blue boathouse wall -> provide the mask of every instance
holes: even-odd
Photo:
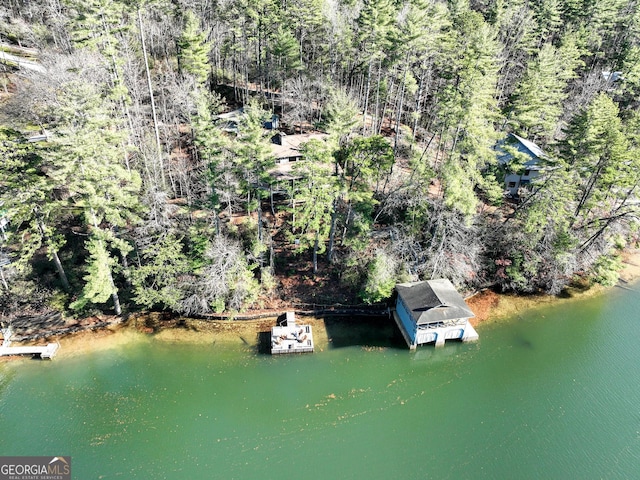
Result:
[[[413,344],[417,343],[416,342],[417,330],[417,326],[411,318],[411,316],[409,312],[399,296],[398,295],[396,303],[396,313],[400,319],[402,323],[403,328]]]

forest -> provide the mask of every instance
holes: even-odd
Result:
[[[74,316],[155,309],[191,315],[264,309],[293,302],[325,304],[370,304],[387,300],[397,282],[446,277],[465,292],[487,287],[520,293],[559,293],[572,282],[615,284],[623,248],[638,245],[638,185],[640,181],[640,8],[634,0],[8,0],[0,8],[0,316],[55,310]],[[534,179],[514,194],[508,193],[504,175],[525,172],[528,157],[504,142],[510,133],[535,144],[544,152]],[[283,165],[274,156],[274,142],[301,137],[300,160]]]

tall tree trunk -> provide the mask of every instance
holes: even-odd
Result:
[[[366,133],[367,129],[366,120],[367,122],[367,116],[369,104],[369,99],[371,80],[371,73],[373,60],[373,56],[369,62],[367,77],[367,81],[365,90],[364,95],[363,124],[363,133],[367,134]]]
[[[55,266],[64,288],[68,291],[70,290],[70,285],[62,264],[56,251],[51,251],[52,255]]]
[[[64,269],[57,253],[53,248],[47,247],[51,254],[59,276],[65,290],[68,291],[70,290],[70,285]],[[41,220],[37,220],[37,224],[43,238],[46,241],[47,236],[44,224]]]
[[[112,300],[114,304],[114,313],[118,316],[122,315],[122,311],[117,290],[113,281],[113,279],[111,276],[111,282],[113,287],[113,291],[111,295],[112,296]]]
[[[338,218],[337,209],[337,205],[338,201],[337,198],[334,202],[334,208],[331,217],[330,229],[329,234],[329,241],[327,253],[327,259],[329,263],[333,263],[333,258],[335,239],[335,235],[337,223],[337,216]]]
[[[380,107],[379,103],[380,97],[381,71],[381,58],[379,59],[378,68],[377,84],[376,93],[375,118],[373,122],[373,126],[372,131],[379,131],[382,120],[379,116],[380,112]]]
[[[151,79],[148,59],[143,28],[140,7],[137,10],[138,23],[140,32],[140,37],[144,60],[147,82],[150,98],[156,144],[159,164],[160,166],[160,179],[162,187],[166,188],[166,181],[164,175],[163,155],[159,132],[156,109]]]
[[[415,142],[416,133],[419,121],[421,115],[420,113],[422,101],[424,84],[425,73],[423,73],[420,78],[420,81],[416,98],[415,114],[414,123],[412,129],[412,138]]]
[[[9,289],[9,287],[6,281],[4,274],[4,270],[2,266],[0,266],[0,278],[2,282],[2,284],[7,292]]]
[[[407,69],[406,66],[403,72],[402,86],[399,93],[400,97],[396,115],[395,130],[396,130],[395,134],[393,152],[394,160],[397,155],[398,144],[400,132],[400,126],[402,111],[404,104],[404,97],[405,93]],[[407,60],[408,63],[408,57]]]
[[[317,274],[318,268],[318,260],[319,238],[319,233],[320,232],[316,231],[314,244],[313,257],[313,271],[314,275]]]

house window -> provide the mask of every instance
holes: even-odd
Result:
[[[529,176],[531,171],[529,170],[525,170],[524,172],[524,176]]]
[[[515,188],[516,184],[516,182],[512,181],[510,182],[508,182],[508,188]]]

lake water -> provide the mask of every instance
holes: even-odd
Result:
[[[406,479],[559,479],[640,478],[640,284],[632,291],[616,288],[601,296],[523,312],[517,319],[479,326],[480,341],[474,344],[448,343],[444,348],[422,347],[414,354],[392,340],[386,348],[372,348],[347,342],[310,355],[273,357],[235,346],[169,344],[141,336],[140,341],[103,351],[45,362],[22,361],[0,364],[0,455],[72,455],[73,479],[269,479],[273,478]]]

